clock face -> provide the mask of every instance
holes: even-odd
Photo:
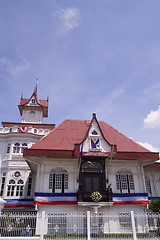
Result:
[[[17,178],[21,176],[19,175],[21,175],[19,171],[15,171],[17,172],[14,172],[14,177]]]

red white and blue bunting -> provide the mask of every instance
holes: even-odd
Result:
[[[19,130],[23,133],[25,133],[28,129],[28,127],[22,127],[24,126],[20,127],[19,126]]]
[[[41,205],[72,205],[77,204],[77,193],[35,193],[35,195],[34,204]]]
[[[34,199],[4,199],[6,202],[4,206],[4,208],[34,208]]]
[[[113,193],[113,199],[114,205],[124,205],[135,204],[133,205],[138,204],[149,204],[148,195],[147,193]]]

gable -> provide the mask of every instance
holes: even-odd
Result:
[[[86,152],[92,151],[101,152],[111,152],[111,147],[108,142],[104,139],[103,135],[96,119],[92,119],[94,120],[92,121],[89,129],[88,134],[86,137],[86,138],[83,143],[83,151]]]

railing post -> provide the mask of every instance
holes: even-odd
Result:
[[[129,212],[131,213],[131,217],[132,229],[133,236],[133,240],[137,240],[136,231],[135,221],[134,216],[134,212],[133,211]]]
[[[90,240],[90,211],[87,211],[87,240]]]
[[[40,231],[40,240],[43,240],[44,238],[44,230],[46,222],[45,221],[45,213],[46,215],[45,211],[42,211],[41,218],[40,224],[41,222]]]

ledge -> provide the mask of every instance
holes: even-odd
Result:
[[[97,213],[99,208],[107,206],[113,206],[113,202],[97,202],[99,203],[93,202],[78,202],[78,205],[81,206],[93,208],[95,214],[96,213]]]

